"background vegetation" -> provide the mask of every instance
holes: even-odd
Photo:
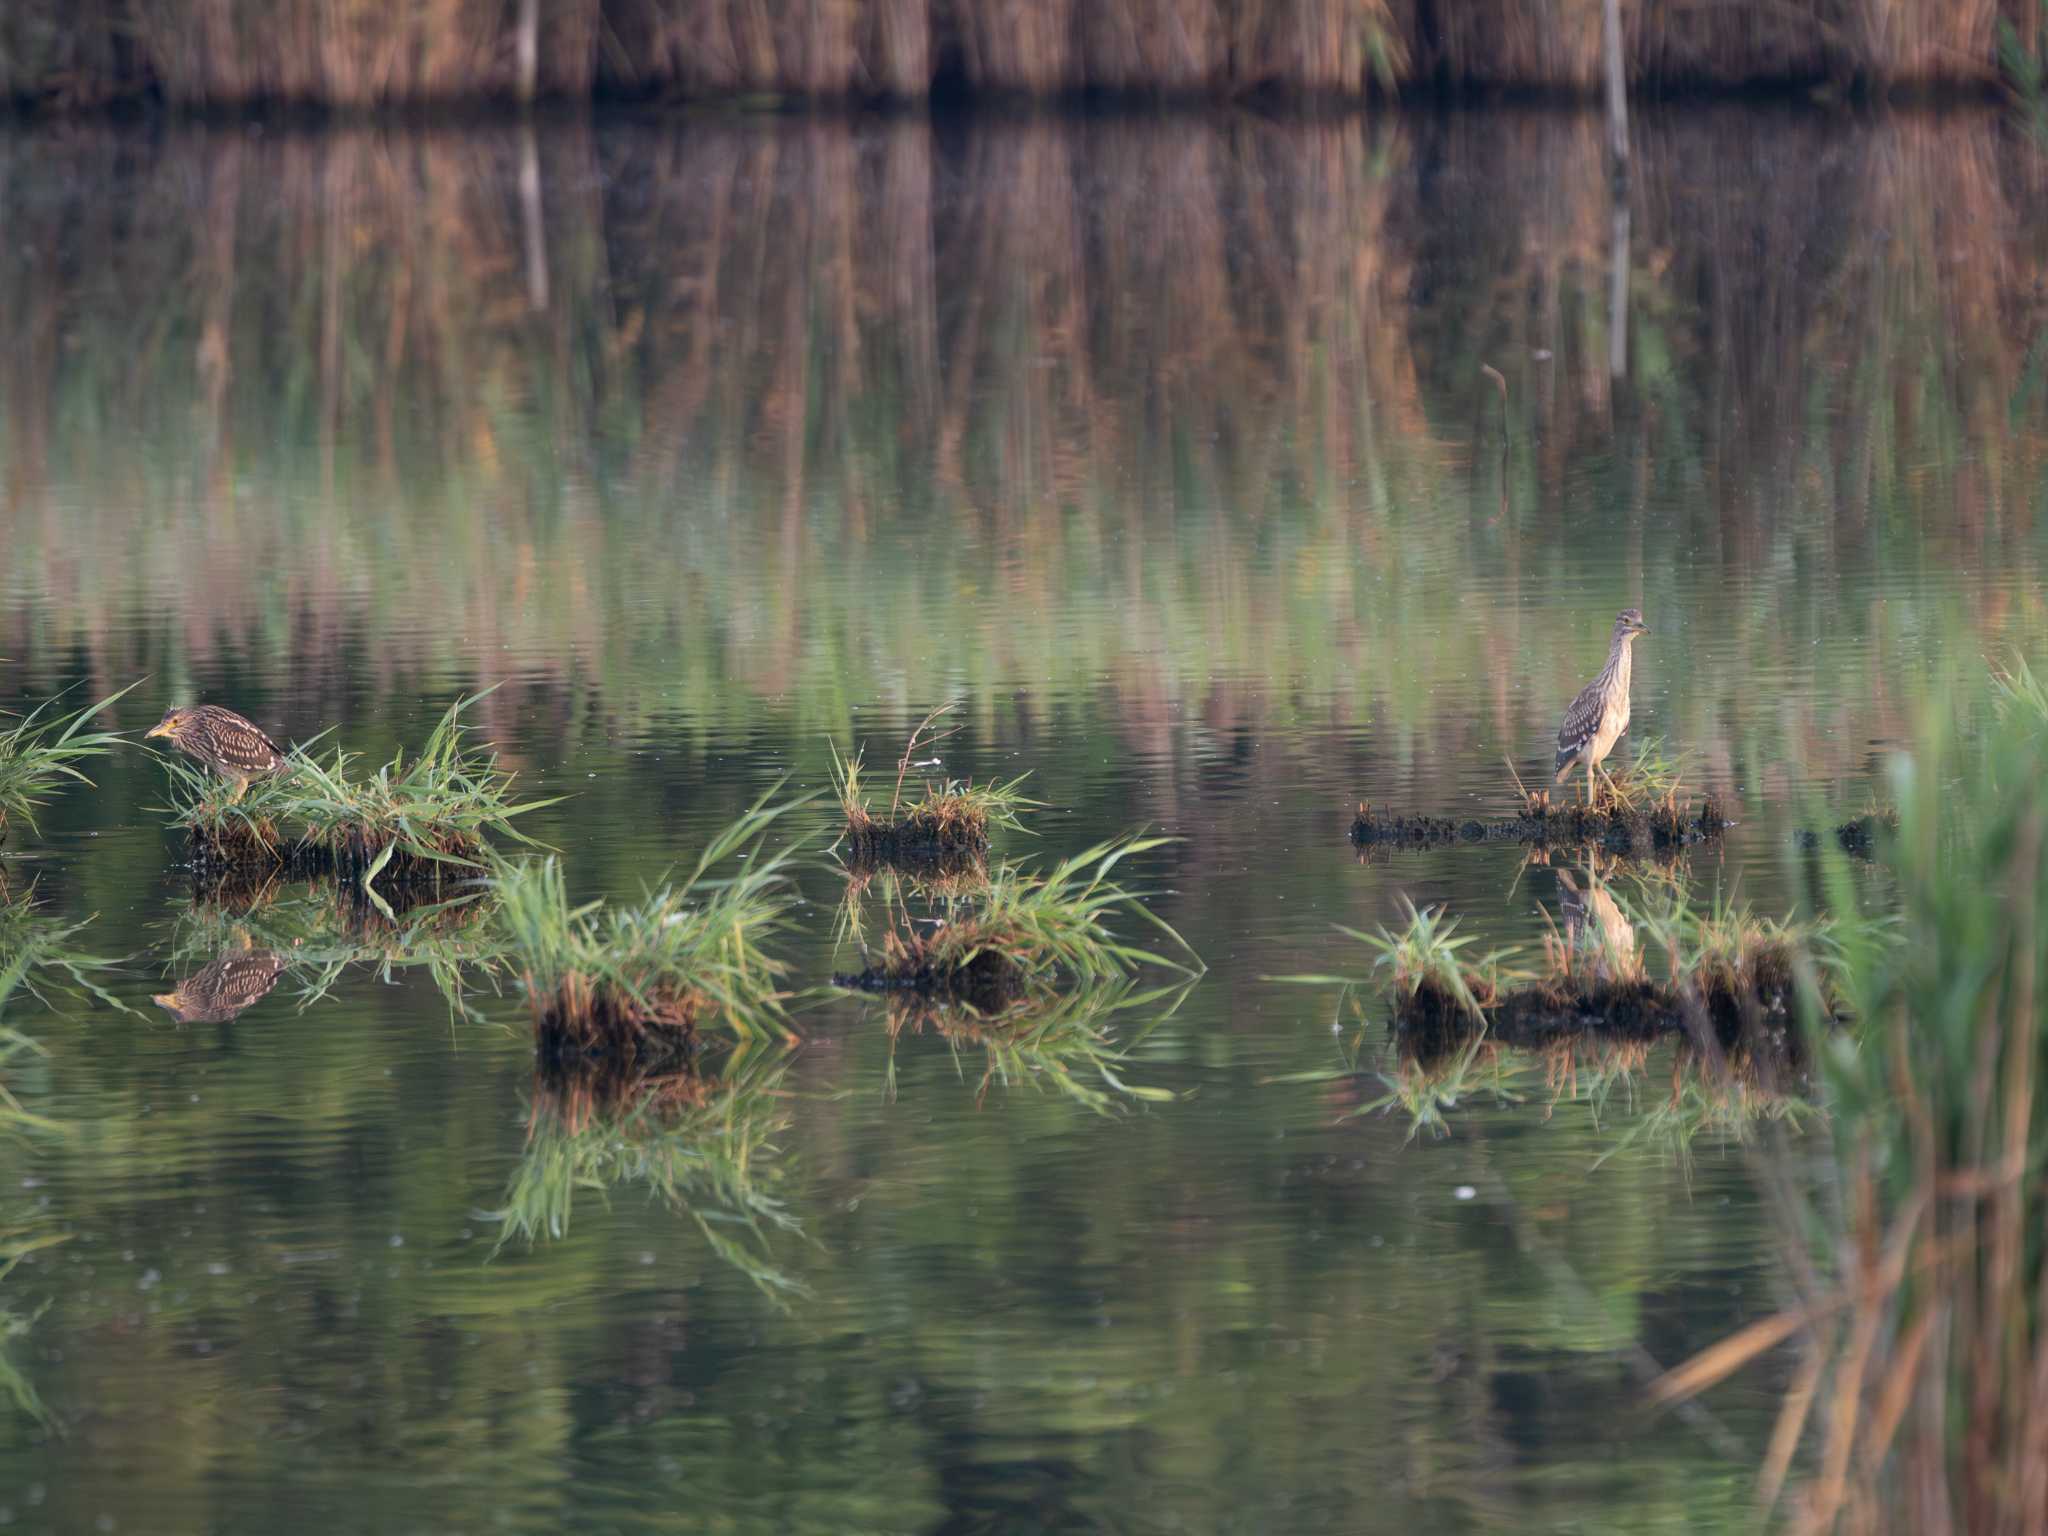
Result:
[[[1354,96],[1427,86],[1590,94],[1600,75],[1600,0],[548,0],[515,6],[502,0],[348,0],[15,0],[0,18],[0,96],[65,109],[150,94],[182,108],[294,102],[352,108],[486,98],[786,95],[837,98],[920,98],[936,91],[1039,95],[1088,91],[1215,97],[1259,92]],[[1982,89],[1998,79],[2001,23],[2017,49],[2038,55],[2041,15],[2035,0],[1743,0],[1707,5],[1623,0],[1624,62],[1634,80],[1657,87],[1819,84],[1865,90],[1940,86]]]

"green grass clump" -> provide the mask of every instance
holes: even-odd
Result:
[[[791,1035],[781,982],[786,967],[762,946],[787,928],[795,894],[788,873],[797,845],[768,853],[762,845],[772,822],[804,801],[771,806],[764,797],[712,841],[686,880],[664,885],[630,907],[598,901],[571,907],[560,862],[552,855],[505,865],[487,882],[499,901],[511,964],[525,993],[538,1035],[552,1048],[579,1051],[625,1049],[687,1039],[714,1019],[738,1039]],[[736,856],[745,858],[741,873],[713,879],[712,868]]]
[[[337,749],[324,759],[295,747],[283,771],[252,782],[238,802],[225,781],[182,759],[164,755],[173,824],[185,829],[198,862],[217,869],[253,866],[307,874],[335,873],[370,891],[476,877],[487,867],[493,839],[532,845],[515,819],[557,802],[553,799],[514,802],[514,775],[498,767],[495,756],[474,746],[461,715],[480,695],[458,700],[446,711],[417,755],[400,750],[372,774],[357,777],[356,755]]]
[[[663,1207],[689,1216],[713,1252],[773,1296],[801,1289],[771,1262],[766,1247],[771,1232],[798,1232],[799,1224],[775,1193],[783,1177],[780,1137],[791,1123],[784,1090],[787,1056],[743,1049],[732,1054],[720,1075],[701,1075],[693,1061],[673,1058],[662,1071],[616,1073],[588,1058],[543,1065],[536,1076],[526,1144],[495,1217],[500,1222],[499,1248],[516,1237],[530,1244],[567,1237],[577,1197],[641,1186]]]
[[[1038,803],[1023,796],[1020,787],[1027,776],[981,784],[951,780],[924,782],[914,798],[905,798],[904,786],[919,752],[950,736],[953,731],[933,731],[934,722],[950,710],[950,704],[933,711],[912,732],[899,760],[888,808],[877,816],[865,783],[862,748],[843,759],[833,747],[831,772],[835,794],[846,821],[839,841],[854,862],[882,864],[978,854],[987,850],[992,829],[1023,830],[1022,813]]]
[[[0,840],[4,838],[12,822],[18,821],[36,831],[35,813],[68,784],[92,784],[79,765],[90,758],[102,756],[124,740],[117,732],[87,731],[85,725],[136,686],[132,684],[96,703],[66,715],[49,714],[53,700],[40,704],[0,734]]]
[[[940,904],[934,921],[919,926],[901,909],[882,936],[878,954],[869,951],[870,968],[851,983],[870,990],[911,988],[963,997],[986,1012],[997,1012],[1026,996],[1071,987],[1104,986],[1128,981],[1142,966],[1157,965],[1194,975],[1202,967],[1184,940],[1135,893],[1110,877],[1121,860],[1163,845],[1171,839],[1127,837],[1092,846],[1039,875],[1006,864],[992,871],[981,888]],[[1119,936],[1109,923],[1119,917],[1164,934],[1181,953],[1171,957]]]

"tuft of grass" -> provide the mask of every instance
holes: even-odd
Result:
[[[642,1186],[659,1205],[689,1216],[713,1252],[774,1298],[803,1289],[772,1263],[767,1247],[772,1232],[799,1233],[800,1225],[774,1192],[783,1178],[780,1138],[790,1122],[784,1085],[787,1057],[743,1049],[734,1053],[717,1076],[700,1074],[693,1060],[672,1057],[659,1071],[616,1073],[587,1059],[545,1066],[536,1075],[525,1148],[508,1182],[503,1204],[493,1215],[500,1224],[498,1250],[516,1237],[530,1244],[567,1237],[576,1200],[630,1186]]]
[[[1599,775],[1600,791],[1595,804],[1626,816],[1644,816],[1660,811],[1679,814],[1684,793],[1683,758],[1670,755],[1662,738],[1648,738],[1636,743],[1628,761],[1618,765],[1603,765]]]
[[[185,829],[198,862],[214,868],[277,868],[293,874],[337,874],[371,892],[479,875],[489,864],[493,839],[535,847],[516,819],[558,802],[558,798],[516,802],[513,775],[498,766],[495,755],[477,747],[462,715],[482,694],[456,700],[445,712],[417,754],[402,749],[367,777],[356,775],[357,755],[337,749],[323,759],[304,747],[294,748],[282,773],[254,781],[237,803],[225,781],[178,757],[158,755],[169,776],[172,824]]]
[[[1009,780],[978,784],[953,780],[925,780],[913,799],[905,795],[906,778],[919,763],[916,755],[953,735],[958,728],[937,731],[934,724],[954,707],[950,703],[932,711],[913,729],[900,756],[887,810],[878,816],[871,801],[864,771],[864,747],[843,758],[832,745],[832,783],[845,823],[839,841],[857,861],[882,863],[981,853],[987,849],[992,829],[1023,831],[1022,813],[1038,804],[1023,795],[1020,788],[1028,774]]]
[[[0,733],[0,840],[15,820],[37,831],[35,813],[67,785],[92,783],[79,764],[105,754],[125,739],[117,732],[85,730],[88,723],[138,685],[132,684],[96,703],[64,716],[50,713],[55,700],[46,700]]]
[[[1487,1010],[1495,1005],[1504,985],[1522,974],[1510,965],[1518,953],[1512,949],[1495,950],[1476,957],[1465,954],[1474,937],[1457,933],[1459,919],[1446,918],[1444,907],[1417,908],[1405,894],[1400,898],[1409,918],[1398,932],[1381,925],[1374,934],[1336,924],[1337,930],[1365,944],[1375,952],[1374,971],[1387,971],[1397,996],[1443,1008],[1483,1026]],[[1365,979],[1339,975],[1305,974],[1269,978],[1289,984],[1359,986]]]
[[[1681,889],[1666,887],[1664,900],[1630,909],[1635,925],[1644,931],[1646,947],[1662,951],[1679,1007],[1693,1023],[1710,1027],[1713,1038],[1726,1048],[1766,1030],[1783,1038],[1796,1031],[1802,1008],[1808,1017],[1831,1018],[1838,1012],[1830,981],[1834,966],[1836,924],[1830,919],[1774,918],[1758,914],[1746,904],[1717,895],[1702,908]]]
[[[1151,911],[1140,895],[1110,878],[1120,861],[1173,841],[1167,838],[1126,836],[1084,849],[1040,875],[1005,864],[991,872],[981,890],[945,901],[931,924],[921,927],[900,907],[858,984],[869,989],[908,987],[966,997],[985,1012],[994,1012],[1029,994],[1126,982],[1148,964],[1195,975],[1202,969],[1199,959],[1171,925]],[[1180,953],[1171,956],[1119,936],[1109,923],[1119,917],[1164,935]]]
[[[687,878],[661,886],[630,907],[598,901],[571,907],[560,861],[551,855],[502,864],[486,883],[498,899],[509,947],[508,961],[517,974],[538,1034],[549,1045],[574,1052],[609,1049],[637,1050],[644,1044],[688,1039],[714,1019],[737,1038],[790,1037],[782,963],[762,946],[787,929],[795,894],[788,874],[800,842],[768,853],[764,841],[772,823],[807,800],[770,805],[773,789],[710,843]],[[745,862],[738,874],[712,879],[713,867],[737,857]]]

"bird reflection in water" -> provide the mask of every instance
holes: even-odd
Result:
[[[274,987],[286,966],[285,956],[274,950],[253,948],[245,937],[241,947],[229,949],[192,975],[178,982],[171,992],[153,996],[153,1001],[180,1023],[223,1023],[231,1021],[266,996]]]
[[[1596,856],[1588,862],[1581,874],[1583,885],[1566,869],[1557,870],[1566,949],[1575,960],[1591,966],[1591,975],[1601,980],[1619,981],[1637,978],[1642,974],[1642,958],[1633,924],[1607,888]]]

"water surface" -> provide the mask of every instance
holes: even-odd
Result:
[[[1404,900],[1447,903],[1486,946],[1537,942],[1560,904],[1557,873],[1501,846],[1359,857],[1344,835],[1357,801],[1460,816],[1506,809],[1513,767],[1533,779],[1620,606],[1641,604],[1634,736],[1663,738],[1741,822],[1679,878],[1783,910],[1809,889],[1793,829],[1882,794],[1882,756],[1948,676],[2041,636],[2041,164],[1990,116],[1858,119],[1721,110],[1646,120],[1626,204],[1610,201],[1594,121],[1565,115],[628,122],[426,133],[70,130],[0,139],[0,644],[14,701],[147,679],[116,711],[125,728],[196,696],[381,757],[479,686],[478,720],[531,791],[570,797],[534,820],[582,895],[636,896],[774,782],[821,788],[832,741],[885,759],[932,704],[961,701],[947,772],[1030,776],[1045,809],[999,855],[1045,859],[1143,824],[1177,837],[1130,871],[1209,968],[1180,1004],[1118,1018],[1122,1079],[1172,1097],[1087,1103],[1038,1073],[986,1083],[979,1043],[889,1027],[879,1002],[815,1002],[795,1051],[720,1061],[757,1180],[795,1224],[747,1251],[801,1290],[778,1299],[640,1183],[580,1191],[560,1237],[498,1244],[506,1192],[564,1110],[509,994],[458,1020],[422,975],[362,960],[312,1003],[295,975],[231,1022],[178,1024],[149,1001],[239,938],[234,915],[196,907],[147,759],[124,753],[7,847],[6,873],[111,958],[113,1007],[59,989],[6,1013],[45,1053],[6,1066],[8,1090],[53,1128],[0,1140],[0,1234],[48,1239],[0,1281],[25,1411],[0,1413],[0,1522],[31,1531],[407,1531],[1554,1530],[1740,1527],[1783,1372],[1752,1372],[1691,1417],[1646,1417],[1640,1379],[1778,1304],[1770,1225],[1742,1147],[1637,1134],[1673,1092],[1668,1051],[1597,1103],[1545,1063],[1445,1106],[1445,1135],[1367,1107],[1400,1075],[1369,994],[1360,1039],[1336,997],[1267,978],[1371,967],[1334,928],[1398,922]],[[831,974],[841,876],[820,859],[791,962],[805,986]]]

